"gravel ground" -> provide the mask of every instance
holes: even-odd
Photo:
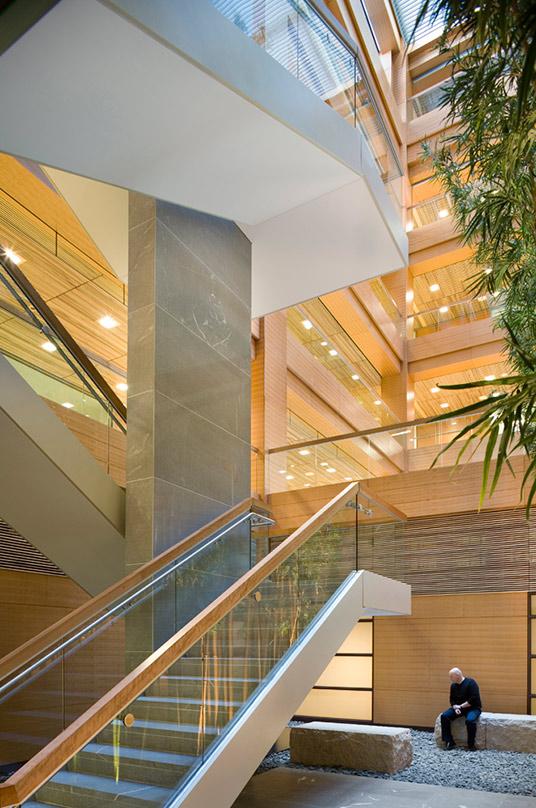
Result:
[[[461,749],[446,751],[436,746],[433,733],[412,730],[414,758],[412,765],[407,769],[394,775],[358,770],[340,768],[318,767],[320,770],[399,781],[482,790],[492,792],[536,796],[536,754],[528,754],[487,750],[471,752]],[[315,770],[316,767],[309,767],[291,764],[289,750],[268,755],[258,769],[258,773],[280,766]]]

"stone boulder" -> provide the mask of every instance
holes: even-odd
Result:
[[[530,753],[536,754],[536,716],[520,714],[507,714],[483,712],[479,718],[476,740],[477,748]],[[467,744],[465,721],[462,717],[452,723],[453,737],[456,743],[462,746]],[[435,738],[438,745],[442,746],[441,736],[440,717],[437,717],[435,727]]]
[[[324,722],[312,722],[291,728],[290,739],[291,762],[313,766],[342,767],[352,769],[394,773],[410,766],[413,758],[412,740],[409,729],[366,725],[343,724]]]

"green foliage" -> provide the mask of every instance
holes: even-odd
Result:
[[[454,71],[443,95],[450,123],[456,125],[455,135],[444,138],[435,150],[425,143],[424,154],[433,160],[435,171],[452,201],[455,223],[464,242],[474,247],[478,272],[470,281],[469,291],[477,295],[485,291],[499,296],[503,307],[495,325],[506,330],[506,347],[513,376],[502,380],[443,386],[447,389],[468,389],[491,385],[494,389],[484,406],[480,402],[435,419],[440,420],[474,412],[476,420],[456,435],[441,454],[458,440],[464,440],[458,459],[484,442],[486,446],[480,502],[495,490],[500,475],[514,452],[524,451],[530,461],[521,486],[528,489],[527,513],[536,492],[536,107],[535,76],[536,52],[536,5],[533,0],[520,0],[513,4],[504,0],[468,0],[426,0],[420,17],[431,9],[446,20],[442,43]],[[458,48],[449,31],[471,37],[469,47]],[[498,456],[493,475],[491,469],[495,450]]]

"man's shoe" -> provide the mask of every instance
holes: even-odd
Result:
[[[476,745],[471,745],[473,746],[468,746],[468,751],[472,751],[473,752],[478,751]]]
[[[452,750],[456,748],[456,745],[454,741],[448,741],[446,745],[446,750]]]

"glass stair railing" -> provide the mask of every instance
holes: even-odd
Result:
[[[88,417],[97,429],[99,445],[106,444],[104,452],[108,459],[108,467],[116,444],[112,435],[126,432],[126,407],[103,376],[15,263],[0,253],[0,352],[42,399],[59,415],[65,415],[64,422],[71,427],[70,420],[84,421]]]
[[[252,500],[246,500],[129,575],[0,661],[0,764],[18,764],[31,758],[134,669],[153,649],[166,641],[254,565],[268,550],[268,527],[274,523],[270,518],[253,510]]]
[[[137,623],[124,636],[126,653],[138,658],[138,665],[36,756],[0,786],[0,805],[51,806],[178,806],[183,790],[192,784],[202,768],[212,764],[223,740],[287,670],[290,656],[294,659],[355,577],[357,546],[358,484],[352,483],[293,533],[265,555],[266,543],[256,550],[251,542],[224,542],[201,563],[201,555],[189,575],[176,578],[175,588],[162,590],[160,599],[145,601]],[[193,594],[211,602],[193,618],[189,602]],[[144,622],[155,630],[152,637],[143,630]],[[158,616],[167,628],[162,632]],[[248,562],[257,561],[245,572]]]

